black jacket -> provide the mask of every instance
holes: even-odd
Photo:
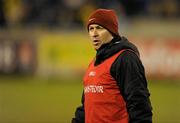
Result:
[[[113,76],[115,80],[116,80],[120,90],[123,97],[126,102],[130,121],[128,122],[131,123],[152,123],[152,109],[149,97],[150,95],[147,86],[147,82],[146,80],[144,68],[139,57],[139,53],[138,50],[135,45],[131,43],[124,37],[115,37],[110,43],[102,45],[97,51],[95,65],[96,66],[100,64],[106,59],[123,49],[128,49],[119,55],[112,65],[110,70],[112,78]],[[83,93],[82,100],[82,106],[78,107],[76,110],[75,114],[75,118],[72,119],[72,123],[84,123],[85,116],[84,107],[84,95]]]

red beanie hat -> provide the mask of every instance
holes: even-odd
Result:
[[[118,30],[118,18],[114,10],[104,9],[98,9],[95,11],[89,16],[87,24],[87,28],[89,28],[89,25],[92,24],[97,24],[105,28],[113,34],[118,35],[119,35]]]

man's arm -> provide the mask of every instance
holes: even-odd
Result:
[[[84,94],[83,92],[81,101],[82,105],[78,107],[77,108],[75,112],[75,118],[72,118],[72,122],[70,123],[84,123],[85,122],[85,118],[84,105]]]
[[[124,51],[116,60],[113,64],[111,68],[111,75],[115,78],[120,89],[121,93],[123,97],[126,102],[126,104],[129,116],[129,123],[152,123],[152,109],[149,97],[151,95],[150,94],[147,87],[147,83],[145,75],[144,68],[139,58],[134,52],[127,50],[128,51]]]

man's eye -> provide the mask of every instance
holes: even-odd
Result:
[[[93,30],[92,26],[91,28],[90,26],[89,30]]]
[[[98,25],[97,29],[103,29],[103,27],[99,26]]]

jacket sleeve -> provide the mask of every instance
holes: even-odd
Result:
[[[83,92],[81,101],[82,105],[76,108],[75,115],[74,119],[73,117],[71,123],[84,123],[85,122],[85,118],[84,105],[84,92]]]
[[[147,86],[147,80],[146,80],[144,68],[139,58],[134,52],[130,51],[126,50],[128,51],[125,51],[119,56],[118,57],[112,65],[111,68],[111,74],[115,79],[120,89],[120,91],[123,97],[126,102],[127,109],[129,116],[129,123],[152,123],[152,110],[151,103],[149,98],[150,94],[148,89]]]

